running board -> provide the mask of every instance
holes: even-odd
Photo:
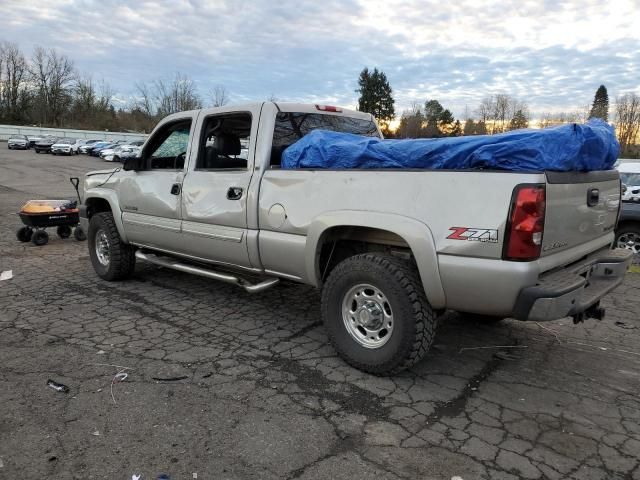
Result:
[[[159,257],[155,254],[145,253],[138,249],[135,254],[136,258],[164,267],[221,281],[228,283],[234,284],[243,288],[250,293],[255,293],[260,292],[275,285],[279,282],[279,278],[271,277],[264,280],[256,284],[252,284],[241,278],[228,274],[216,272],[215,271],[179,262],[179,261],[169,257]]]

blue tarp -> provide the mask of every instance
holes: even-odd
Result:
[[[477,136],[430,139],[388,140],[316,129],[283,151],[282,168],[347,169],[407,168],[430,169],[490,169],[516,171],[587,171],[611,169],[618,157],[619,145],[612,126],[601,120],[592,120],[585,124],[571,124],[539,130],[532,129],[518,130],[502,134]]]

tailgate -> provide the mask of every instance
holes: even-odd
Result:
[[[582,172],[547,172],[545,223],[541,256],[545,256],[583,244],[608,234],[614,230],[616,224],[620,202],[620,184],[619,175],[616,170],[581,173]]]

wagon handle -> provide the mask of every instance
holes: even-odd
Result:
[[[70,177],[70,179],[69,179],[71,183],[74,187],[76,191],[78,198],[80,204],[82,204],[82,200],[79,193],[79,178],[77,177]]]

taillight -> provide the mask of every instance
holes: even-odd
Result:
[[[543,235],[546,200],[545,189],[544,185],[518,185],[514,191],[505,237],[505,245],[503,251],[503,258],[507,260],[528,261],[537,259],[540,255]]]
[[[315,106],[317,110],[331,112],[341,113],[343,110],[335,106],[325,105],[320,105],[316,104]]]

